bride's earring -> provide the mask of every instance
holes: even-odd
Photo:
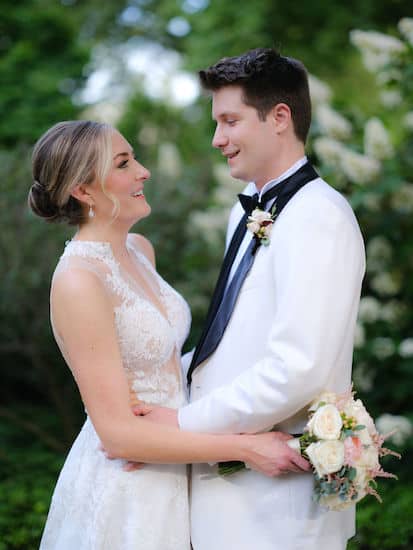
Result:
[[[93,207],[93,205],[89,205],[89,209],[88,216],[89,218],[93,218],[95,217],[95,213]]]

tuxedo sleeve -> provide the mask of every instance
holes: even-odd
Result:
[[[259,360],[244,371],[231,382],[179,410],[178,420],[182,430],[222,433],[227,432],[257,432],[288,419],[325,389],[334,369],[341,368],[337,363],[344,343],[349,336],[353,338],[365,264],[363,243],[357,223],[348,205],[323,196],[314,205],[302,200],[288,206],[273,227],[271,239],[273,280],[275,288],[276,307],[264,352]],[[259,327],[259,317],[256,322]]]

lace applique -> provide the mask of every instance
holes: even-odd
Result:
[[[163,280],[143,254],[129,241],[127,246],[133,253],[141,268],[149,274],[158,287],[160,303],[164,306],[166,318],[144,294],[130,284],[128,275],[124,273],[114,257],[109,243],[78,241],[69,241],[60,262],[66,269],[76,265],[76,258],[81,258],[91,264],[90,269],[99,274],[112,298],[117,335],[124,366],[131,386],[138,398],[147,402],[177,407],[183,403],[184,395],[180,364],[180,359],[176,359],[189,332],[190,314],[188,306],[181,296]],[[74,263],[70,264],[70,257]]]

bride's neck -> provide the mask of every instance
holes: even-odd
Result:
[[[113,224],[100,224],[97,220],[92,223],[87,223],[79,227],[77,232],[74,238],[77,240],[90,241],[105,242],[109,243],[115,256],[123,256],[127,250],[126,245],[127,237],[129,228],[122,228],[118,227]]]

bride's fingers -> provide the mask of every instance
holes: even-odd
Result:
[[[144,463],[129,461],[127,462],[126,462],[122,469],[125,471],[130,472],[142,469],[145,465]]]
[[[145,464],[143,463],[131,461],[127,461],[124,465],[122,469],[129,472],[137,470],[142,469]],[[115,460],[116,457],[112,456],[108,452],[102,444],[100,444],[99,448],[103,453],[108,460]]]
[[[144,416],[152,411],[153,407],[145,404],[144,403],[140,403],[137,405],[132,407],[133,414],[136,416]]]

